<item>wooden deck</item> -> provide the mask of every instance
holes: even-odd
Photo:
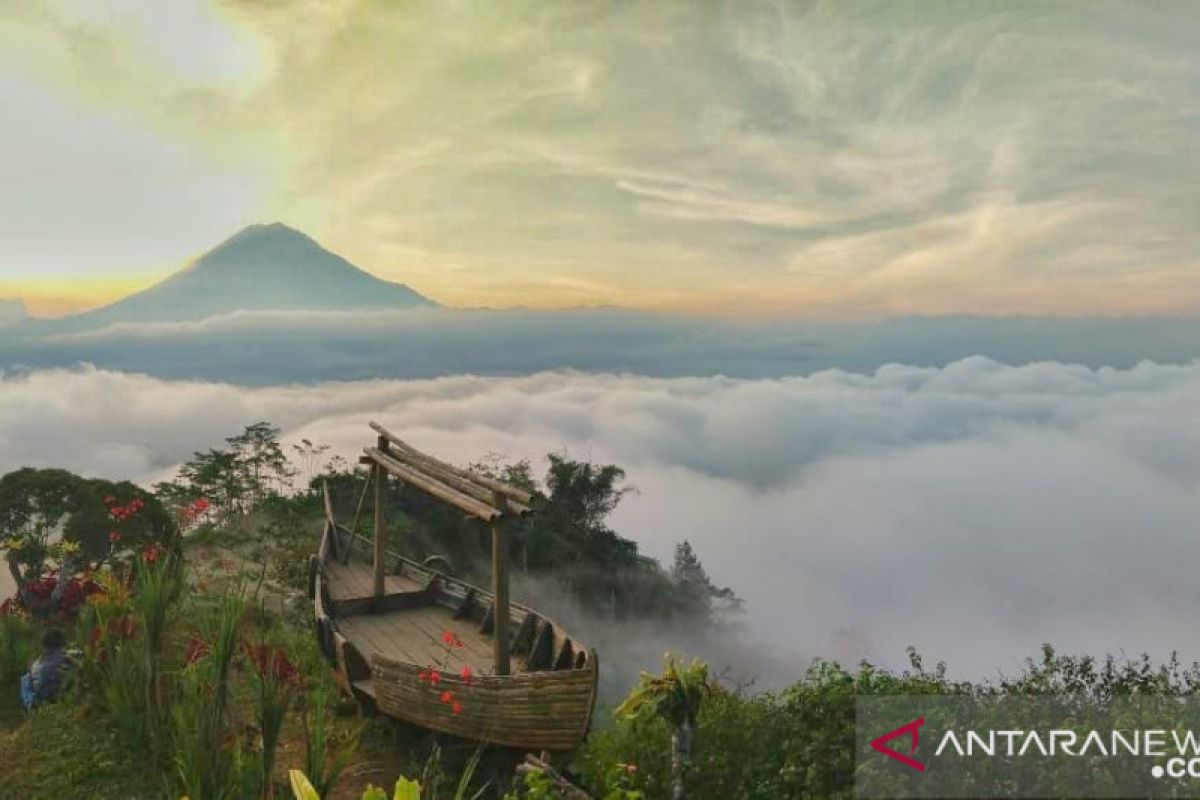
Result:
[[[325,570],[328,577],[328,586],[331,600],[336,601],[373,597],[373,576],[372,565],[353,556],[347,565],[331,557],[325,564]],[[409,576],[388,574],[385,578],[385,593],[390,594],[423,590],[424,586]]]
[[[338,619],[336,624],[341,633],[358,648],[369,661],[372,653],[378,653],[389,658],[422,666],[434,666],[448,673],[457,675],[464,665],[469,665],[474,675],[494,675],[494,663],[491,640],[480,633],[477,624],[469,620],[456,620],[451,609],[438,605],[428,605],[415,608],[378,614],[353,616]],[[453,631],[465,645],[460,648],[448,648],[441,639],[444,631]]]

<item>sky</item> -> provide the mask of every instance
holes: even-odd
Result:
[[[1200,9],[1189,3],[1019,3],[573,2],[353,1],[9,0],[0,11],[0,298],[22,297],[34,314],[52,315],[97,305],[154,283],[247,223],[282,220],[379,276],[399,281],[450,307],[613,305],[648,310],[860,320],[911,314],[1162,316],[1200,312],[1200,49]]]

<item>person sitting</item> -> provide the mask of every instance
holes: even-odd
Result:
[[[66,649],[67,641],[62,631],[52,627],[44,633],[42,641],[43,654],[32,663],[28,672],[22,676],[20,685],[22,703],[26,710],[30,710],[43,703],[54,701],[59,695],[65,682],[66,675],[73,666]]]

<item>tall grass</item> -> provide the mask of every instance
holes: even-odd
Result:
[[[331,735],[331,697],[325,687],[317,687],[307,692],[302,720],[304,727],[306,749],[305,754],[305,772],[319,796],[323,797],[330,793],[349,764],[353,753],[353,742],[340,748],[332,748]]]
[[[270,649],[256,671],[255,687],[258,699],[259,726],[261,741],[259,772],[259,784],[262,796],[268,800],[274,797],[274,788],[272,778],[277,747],[281,737],[284,720],[292,701],[295,680],[277,667],[275,656],[282,658],[282,654]]]
[[[213,618],[202,634],[209,649],[206,655],[184,669],[178,696],[172,708],[173,734],[176,769],[183,792],[192,800],[221,800],[241,796],[246,766],[240,759],[240,748],[230,748],[226,740],[230,734],[228,723],[232,693],[233,663],[238,647],[238,632],[244,606],[240,594],[230,593],[221,597]]]
[[[140,564],[136,574],[135,589],[132,599],[134,613],[141,626],[141,644],[138,670],[141,680],[141,709],[145,717],[144,725],[146,742],[155,757],[160,757],[168,745],[170,714],[164,695],[164,651],[167,634],[181,591],[181,581],[175,570],[165,563],[144,563]]]

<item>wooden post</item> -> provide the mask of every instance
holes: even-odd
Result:
[[[371,486],[372,476],[377,475],[374,467],[368,473],[357,505],[353,522],[350,529],[349,542],[342,558],[342,563],[348,564],[357,537],[359,524]]]
[[[493,522],[492,533],[492,590],[495,600],[493,620],[495,674],[499,676],[511,675],[509,626],[510,620],[509,602],[508,545],[500,518]],[[494,491],[493,504],[503,512],[507,507],[507,500],[503,494]]]
[[[385,472],[381,466],[375,466],[375,508],[374,557],[373,594],[377,602],[383,599],[385,592],[386,555],[385,504],[386,500],[385,491],[387,477]]]

